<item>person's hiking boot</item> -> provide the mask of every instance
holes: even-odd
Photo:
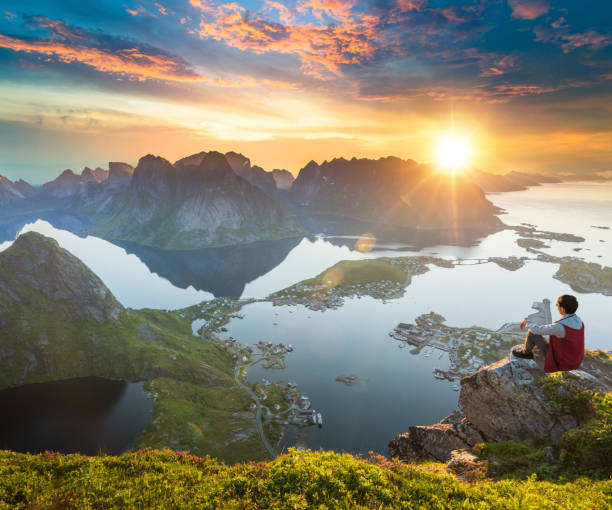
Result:
[[[512,355],[519,358],[528,359],[534,359],[533,353],[531,352],[526,351],[524,347],[523,348],[515,349],[512,350]]]

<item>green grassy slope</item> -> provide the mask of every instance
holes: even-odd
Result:
[[[233,358],[209,333],[207,340],[194,336],[191,327],[195,308],[176,312],[124,309],[105,286],[87,267],[52,240],[33,232],[22,236],[8,249],[0,254],[0,389],[24,384],[88,376],[135,381],[146,380],[145,388],[154,400],[153,417],[137,445],[186,449],[198,455],[212,454],[226,461],[269,458],[256,431],[255,416],[250,407],[252,401],[247,392],[235,384]],[[210,313],[217,312],[216,323],[223,323],[234,309],[222,300],[210,304]],[[275,430],[268,438],[277,440],[280,432]]]
[[[0,451],[0,508],[267,508],[352,508],[489,509],[588,509],[609,508],[612,503],[612,480],[593,482],[584,478],[565,483],[540,482],[533,477],[524,480],[480,481],[470,484],[464,483],[445,473],[443,465],[433,464],[415,467],[378,459],[367,461],[345,454],[292,451],[268,463],[253,463],[228,466],[209,458],[200,458],[177,452],[143,451],[119,457],[106,456],[86,457],[77,455],[61,456],[56,454],[26,455]]]

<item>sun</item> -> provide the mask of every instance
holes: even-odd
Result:
[[[467,139],[452,133],[445,135],[438,140],[436,151],[436,159],[439,166],[454,173],[463,169],[467,166],[471,153],[470,143]]]

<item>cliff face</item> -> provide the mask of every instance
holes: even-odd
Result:
[[[373,225],[373,232],[387,228],[421,229],[498,229],[499,223],[492,205],[485,197],[481,189],[458,176],[453,179],[448,175],[433,171],[411,160],[402,160],[393,156],[376,160],[354,158],[350,160],[339,158],[319,165],[312,161],[300,171],[289,192],[294,203],[308,213],[327,214],[348,220],[365,222]]]
[[[286,190],[290,189],[295,179],[293,175],[288,170],[282,169],[273,169],[271,172],[276,183],[277,188],[281,189]]]
[[[562,411],[555,407],[542,385],[549,376],[543,371],[541,362],[516,358],[511,356],[462,379],[458,410],[436,424],[427,426],[411,426],[408,431],[395,437],[389,444],[389,455],[408,462],[419,462],[427,460],[448,461],[453,450],[471,448],[476,444],[484,442],[493,443],[511,440],[520,441],[537,438],[556,444],[564,433],[577,427],[577,421],[571,413]],[[593,391],[608,392],[612,390],[612,366],[594,357],[586,357],[581,370],[573,372],[576,387]]]
[[[107,182],[108,186],[113,188],[120,187],[127,187],[131,181],[134,169],[131,165],[121,162],[109,162],[109,170]]]
[[[265,239],[276,239],[301,235],[302,231],[298,224],[288,216],[283,207],[257,187],[251,184],[233,171],[223,154],[210,152],[203,155],[198,165],[188,164],[180,161],[174,166],[164,159],[150,155],[141,158],[135,170],[128,189],[115,197],[105,210],[110,211],[90,232],[107,238],[133,242],[166,249],[192,249],[215,245],[237,244]]]

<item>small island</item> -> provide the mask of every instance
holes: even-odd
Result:
[[[343,384],[348,387],[356,387],[360,386],[362,382],[367,382],[369,379],[365,379],[353,374],[348,375],[340,375],[335,378],[335,381]]]
[[[516,243],[519,247],[524,248],[540,249],[545,248],[551,248],[545,243],[539,239],[531,238],[517,238]]]
[[[344,304],[344,298],[350,298],[367,296],[383,300],[398,298],[403,296],[406,287],[410,285],[413,276],[429,272],[429,265],[435,265],[446,268],[453,268],[455,262],[439,258],[418,256],[420,257],[401,257],[393,258],[383,257],[375,259],[353,260],[341,261],[313,278],[302,281],[292,286],[272,294],[267,298],[276,306],[301,304],[314,311],[338,308]]]

